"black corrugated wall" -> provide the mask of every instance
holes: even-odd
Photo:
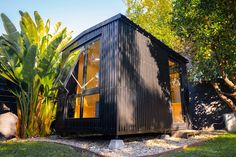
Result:
[[[168,57],[168,53],[163,50],[159,45],[141,33],[131,25],[122,20],[119,20],[119,52],[117,56],[117,61],[116,65],[117,69],[117,115],[118,129],[117,127],[118,134],[122,134],[163,131],[171,128],[172,121],[170,107],[169,78]]]
[[[72,50],[82,46],[88,43],[94,39],[99,38],[100,40],[100,84],[100,107],[99,112],[100,118],[74,119],[67,119],[66,117],[67,111],[66,113],[67,107],[65,103],[67,98],[68,97],[62,98],[65,100],[59,100],[61,101],[58,113],[57,120],[59,120],[56,125],[57,130],[62,130],[66,131],[87,133],[89,132],[93,133],[116,134],[116,101],[115,97],[116,93],[116,74],[115,65],[116,63],[115,56],[118,52],[118,21],[114,21],[94,30],[89,32],[82,36],[69,47],[66,51]],[[69,86],[76,87],[76,81],[69,81]],[[61,94],[64,95],[64,93]]]

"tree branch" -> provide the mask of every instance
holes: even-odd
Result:
[[[217,83],[212,83],[213,86],[220,98],[232,109],[235,115],[236,115],[236,107],[233,101],[224,95],[220,88],[219,87]]]
[[[220,58],[216,52],[215,53],[215,57],[218,62],[220,66],[220,72],[223,78],[223,79],[228,86],[235,91],[236,91],[236,84],[233,83],[228,77],[224,70],[224,68],[225,67],[221,66],[225,64],[222,64],[221,60],[220,59]]]
[[[235,84],[230,80],[229,79],[225,73],[224,73],[223,69],[221,70],[222,72],[221,71],[223,78],[225,82],[229,87],[235,91],[236,91],[236,84]]]
[[[236,92],[231,93],[221,92],[225,95],[230,96],[236,99]]]

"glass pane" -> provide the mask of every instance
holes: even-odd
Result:
[[[89,46],[87,50],[88,54],[87,68],[86,83],[86,89],[98,87],[99,85],[99,71],[100,55],[100,45],[99,40],[97,40]]]
[[[75,100],[76,98],[76,103],[75,107],[74,118],[80,118],[80,107],[81,101],[81,97],[76,97]]]
[[[83,75],[84,59],[84,51],[80,56],[78,63],[78,72],[77,81],[78,81],[76,90],[76,94],[80,94],[82,93],[83,79]],[[76,97],[75,99],[75,103],[74,116],[72,117],[76,118],[80,118],[80,111],[81,97]]]
[[[83,75],[84,61],[84,52],[83,52],[80,57],[78,64],[78,76],[77,80],[79,84],[77,84],[77,92],[76,93],[78,94],[82,92],[83,80]]]
[[[99,94],[95,94],[93,95],[89,95],[84,97],[84,100],[83,105],[84,103],[83,110],[83,118],[92,118],[99,117],[98,112],[99,114]]]
[[[170,76],[170,81],[171,93],[172,111],[173,121],[176,122],[183,122],[182,113],[181,95],[181,89],[180,76],[179,65],[176,63],[170,60],[169,59]]]
[[[70,54],[67,59],[66,63],[63,68],[61,73],[58,79],[59,80],[64,84],[67,83],[65,82],[67,78],[70,74],[70,71],[73,70],[74,67],[76,63],[78,56],[80,52],[80,49],[79,49],[75,51]]]

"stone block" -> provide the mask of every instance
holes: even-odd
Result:
[[[170,138],[170,135],[166,134],[162,134],[160,138],[161,139],[166,139]]]
[[[110,149],[122,149],[125,145],[123,141],[124,140],[113,139],[115,140],[111,140],[109,146]]]

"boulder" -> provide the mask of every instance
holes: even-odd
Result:
[[[229,114],[225,114],[223,115],[225,123],[226,129],[229,133],[230,132],[236,133],[236,118],[234,114],[235,113],[231,113]]]
[[[0,135],[1,135],[6,138],[8,138],[15,137],[16,135],[16,126],[18,119],[18,117],[14,114],[10,112],[6,112],[8,113],[0,114]]]

